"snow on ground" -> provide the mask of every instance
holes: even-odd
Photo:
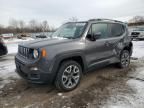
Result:
[[[17,53],[18,49],[18,43],[9,43],[8,45],[7,43],[8,53],[9,54],[13,54]]]
[[[139,58],[144,57],[144,41],[133,41],[133,52],[132,57],[134,57]]]
[[[17,43],[27,41],[33,40],[33,38],[27,37],[28,38],[20,39],[15,38],[6,40],[3,41],[7,44],[10,43]]]
[[[133,100],[131,101],[133,108],[143,108],[144,106],[144,82],[139,80],[131,79],[127,82],[127,85],[132,88],[130,89],[133,89],[134,91],[132,98],[133,96]]]
[[[17,52],[18,48],[18,43],[26,41],[34,40],[32,38],[28,38],[24,40],[20,39],[16,39],[6,40],[3,41],[5,42],[8,49],[8,55],[4,56],[6,57],[1,57],[0,60],[0,89],[4,87],[5,85],[6,84],[7,84],[13,81],[13,79],[16,79],[20,77],[16,74],[15,69],[14,56]]]
[[[7,56],[3,58],[0,58],[0,89],[4,87],[5,85],[6,84],[7,84],[13,81],[13,79],[16,79],[20,77],[16,74],[15,70],[14,57],[12,54],[11,56]]]
[[[12,54],[17,53],[18,49],[18,44],[22,42],[33,40],[32,38],[27,38],[23,39],[16,39],[4,40],[5,44],[6,43],[8,50],[8,54]]]
[[[127,76],[129,78],[126,82],[126,86],[121,88],[120,86],[117,91],[115,95],[115,93],[110,95],[110,96],[103,108],[144,108],[144,67],[139,67],[134,71],[129,73]],[[116,91],[115,89],[112,91]],[[139,65],[141,65],[140,63]]]

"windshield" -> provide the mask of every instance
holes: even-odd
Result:
[[[71,39],[78,38],[82,35],[82,34],[86,25],[86,23],[84,22],[75,22],[77,23],[74,22],[72,23],[67,23],[63,25],[54,33],[53,33],[52,37],[68,38],[73,38]]]

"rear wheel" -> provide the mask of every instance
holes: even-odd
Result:
[[[129,66],[130,62],[130,54],[128,50],[123,50],[120,57],[120,62],[118,64],[119,67],[122,68],[127,68]]]
[[[70,91],[76,88],[80,82],[81,77],[82,73],[82,71],[81,67],[77,62],[73,61],[64,61],[61,65],[56,78],[55,83],[56,87],[60,90],[63,91]]]

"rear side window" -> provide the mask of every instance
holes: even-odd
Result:
[[[111,35],[109,36],[113,37],[117,37],[123,35],[125,31],[125,29],[124,25],[120,24],[110,24],[110,30],[111,34],[110,32]]]

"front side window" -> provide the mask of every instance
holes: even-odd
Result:
[[[52,37],[68,38],[79,38],[82,34],[85,28],[86,24],[87,23],[79,22],[74,23],[76,22],[71,22],[73,23],[68,23],[63,25],[54,33],[53,33]]]
[[[96,34],[100,34],[100,38],[99,36],[100,39],[105,38],[109,37],[108,36],[108,25],[105,23],[95,23],[97,24],[92,24],[91,28],[90,29],[88,34],[95,35]]]
[[[111,37],[117,37],[122,35],[125,31],[124,26],[121,24],[110,24],[111,32]]]

